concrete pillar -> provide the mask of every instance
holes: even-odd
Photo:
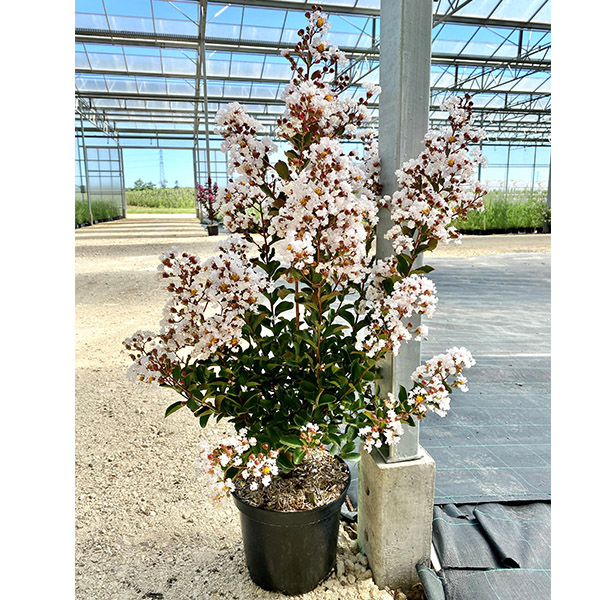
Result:
[[[399,444],[369,454],[361,451],[359,487],[358,537],[360,547],[366,554],[377,585],[407,590],[419,580],[415,564],[430,557],[435,469],[434,460],[419,446],[418,429],[407,426]],[[432,0],[381,0],[380,81],[382,88],[379,103],[381,177],[384,194],[391,194],[398,188],[395,172],[404,162],[419,155],[422,150],[422,141],[428,129],[432,16]],[[421,347],[419,342],[404,343],[399,357],[387,356],[382,365],[381,392],[397,395],[400,384],[408,390],[413,386],[409,376],[421,362]],[[383,237],[393,223],[388,210],[380,211],[380,220],[377,229],[377,258],[384,258],[393,254],[391,243]]]
[[[382,89],[379,100],[379,142],[381,165],[381,180],[384,195],[392,195],[397,188],[396,172],[407,160],[417,157],[423,148],[421,143],[428,129],[430,83],[432,14],[432,0],[381,0],[380,35],[380,81]],[[421,362],[421,346],[419,342],[412,341],[403,345],[400,356],[393,359],[391,355],[382,361],[382,377],[380,384],[383,395],[391,392],[397,397],[399,386],[411,387],[410,375]],[[401,460],[412,459],[418,454],[418,427],[407,429],[399,443],[388,449],[386,460]],[[388,210],[381,210],[377,227],[376,258],[385,258],[393,254],[392,243],[383,237],[393,224]],[[420,315],[410,320],[416,325],[420,323]]]
[[[435,471],[435,462],[421,446],[419,450],[420,457],[411,461],[388,463],[375,450],[370,454],[361,449],[359,485],[359,507],[358,518],[359,546],[368,559],[375,583],[379,586],[407,591],[420,580],[415,566],[422,561],[429,562],[431,549]]]

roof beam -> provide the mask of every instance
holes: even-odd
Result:
[[[234,0],[226,4],[263,8],[270,8],[299,11],[305,12],[310,11],[316,0],[306,0],[303,2],[293,2],[285,0]],[[346,6],[334,4],[330,4],[326,2],[318,2],[318,5],[322,8],[324,12],[335,14],[370,16],[379,16],[380,10],[376,8],[360,7],[355,0],[354,6]]]

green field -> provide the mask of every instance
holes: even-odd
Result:
[[[145,189],[141,190],[135,189],[126,191],[126,202],[128,207],[137,207],[171,209],[191,209],[195,209],[195,190],[191,187],[171,188]]]
[[[532,228],[541,228],[550,222],[550,214],[546,204],[546,191],[516,190],[492,190],[484,198],[485,212],[472,212],[466,221],[460,221],[455,224],[460,231],[467,232],[477,230],[502,230]],[[191,188],[171,188],[147,190],[128,190],[126,193],[128,214],[144,213],[182,214],[195,214],[195,190]],[[92,206],[94,219],[99,221],[120,215],[120,207],[108,202],[95,202]],[[76,224],[88,222],[89,218],[87,203],[76,199],[75,210],[75,218]]]
[[[521,229],[530,228],[542,228],[545,223],[550,224],[550,215],[546,202],[546,191],[532,192],[528,190],[510,190],[506,192],[499,190],[492,190],[484,198],[485,211],[481,212],[473,211],[466,220],[456,222],[455,225],[460,231]]]
[[[127,208],[127,213],[130,214],[156,213],[161,214],[195,214],[195,208],[163,208],[134,206],[128,205]]]

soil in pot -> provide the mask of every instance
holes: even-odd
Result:
[[[335,565],[341,508],[351,480],[348,466],[340,458],[335,458],[323,451],[314,451],[290,476],[274,478],[270,486],[252,492],[247,485],[234,493],[234,501],[240,512],[246,562],[251,577],[256,584],[267,590],[277,590],[289,595],[295,595],[309,592],[330,575]]]

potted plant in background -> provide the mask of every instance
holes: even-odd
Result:
[[[209,222],[207,226],[207,231],[209,236],[218,235],[218,230],[217,215],[219,208],[218,194],[219,188],[217,183],[212,183],[211,178],[209,177],[205,186],[197,183],[196,190],[196,197],[197,201],[206,211]]]
[[[215,475],[219,493],[232,494],[241,516],[247,566],[254,581],[263,587],[297,595],[313,588],[331,572],[335,559],[340,508],[349,484],[348,466],[340,459],[357,459],[356,440],[362,440],[367,450],[395,441],[430,410],[444,416],[449,408],[449,395],[454,388],[467,389],[463,371],[475,363],[467,349],[454,347],[415,370],[412,389],[400,389],[399,398],[381,394],[377,384],[378,362],[388,352],[399,353],[402,341],[424,336],[427,328],[412,326],[411,315],[433,315],[437,302],[435,286],[426,276],[432,267],[415,265],[417,256],[459,236],[451,221],[483,206],[484,188],[473,179],[481,156],[467,147],[480,141],[484,133],[472,128],[470,98],[448,100],[449,127],[427,133],[422,154],[398,171],[398,192],[380,199],[377,148],[373,132],[365,130],[369,101],[378,90],[371,85],[358,101],[342,94],[349,82],[346,76],[330,81],[337,63],[345,61],[342,53],[323,38],[329,27],[325,14],[314,8],[293,52],[283,52],[292,65],[292,80],[283,93],[286,107],[276,129],[284,159],[274,160],[278,147],[269,137],[256,137],[261,125],[235,102],[219,113],[218,122],[232,177],[218,195],[230,237],[218,246],[218,254],[202,264],[194,255],[170,250],[161,257],[159,268],[169,295],[159,333],[138,332],[124,342],[133,362],[128,374],[136,381],[170,388],[182,396],[167,408],[166,416],[186,406],[204,427],[223,419],[232,425],[232,434],[215,448],[201,450],[202,462]],[[393,242],[395,255],[376,262],[372,254],[378,210],[387,206],[395,223],[387,235]],[[342,141],[358,140],[360,149],[346,151]]]

